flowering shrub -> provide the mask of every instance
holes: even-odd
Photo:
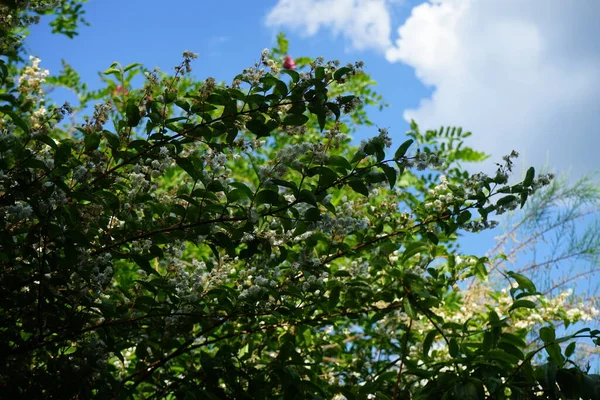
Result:
[[[552,178],[530,169],[522,183],[507,184],[516,153],[507,156],[493,175],[465,173],[459,163],[483,159],[482,154],[461,145],[468,133],[455,128],[421,133],[414,122],[404,141],[394,149],[387,128],[378,128],[376,136],[353,148],[349,135],[358,125],[371,125],[362,106],[378,102],[361,65],[296,59],[296,70],[282,65],[288,44],[282,36],[274,53],[263,51],[258,62],[226,84],[195,80],[189,75],[195,54],[187,51],[172,75],[134,65],[123,67],[116,63],[104,72],[106,88],[95,93],[86,92],[71,69],[51,79],[35,57],[13,77],[2,60],[0,124],[0,333],[0,393],[7,398],[260,398],[437,399],[595,397],[600,389],[600,380],[569,364],[576,338],[599,336],[597,331],[584,330],[558,339],[550,323],[538,330],[543,346],[529,350],[525,328],[512,321],[527,321],[533,309],[544,303],[532,282],[523,275],[508,272],[510,293],[470,309],[458,285],[468,279],[485,279],[487,258],[461,254],[455,243],[462,230],[477,231],[494,226],[492,214],[523,205],[532,194]],[[84,104],[54,106],[43,92],[44,79],[76,89]],[[91,117],[69,124],[62,117],[97,99]],[[137,90],[130,82],[137,74],[145,74],[146,84]],[[536,366],[533,358],[544,351],[548,358]]]

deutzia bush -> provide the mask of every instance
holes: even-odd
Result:
[[[36,57],[26,66],[9,59],[0,61],[0,222],[0,357],[0,392],[3,398],[172,398],[255,399],[265,398],[434,399],[597,397],[600,381],[570,363],[575,348],[571,338],[597,338],[598,332],[585,330],[557,339],[547,304],[527,277],[507,271],[510,291],[475,308],[461,302],[461,281],[486,278],[488,259],[460,253],[455,243],[462,230],[477,231],[494,226],[493,215],[522,205],[551,178],[529,169],[522,183],[507,184],[515,154],[508,155],[492,175],[466,173],[460,163],[480,160],[485,156],[461,144],[468,133],[456,128],[421,133],[415,123],[397,147],[386,128],[374,129],[374,138],[352,147],[349,134],[359,126],[372,126],[363,107],[380,101],[360,63],[344,64],[296,58],[293,69],[282,68],[288,42],[281,36],[274,52],[262,51],[258,62],[225,84],[218,84],[212,77],[197,82],[190,74],[195,54],[187,50],[171,74],[115,63],[103,73],[106,88],[93,93],[86,90],[68,64],[60,75],[50,78]],[[81,105],[55,105],[44,95],[43,80],[78,91]],[[529,319],[544,323],[538,334],[543,345],[530,349],[525,341]],[[66,123],[63,116],[86,107],[92,115]],[[139,73],[146,77],[144,86],[136,89],[130,82]],[[529,311],[539,306],[540,319]],[[537,354],[547,355],[536,364]]]

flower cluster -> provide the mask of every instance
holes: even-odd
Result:
[[[269,58],[270,53],[269,49],[264,49],[261,53],[261,63],[269,68],[270,68],[272,74],[276,75],[279,74],[280,69],[279,65],[276,61]],[[293,62],[294,61],[290,59],[291,61],[290,65],[286,66],[284,64],[284,68],[291,69],[295,69],[293,68],[289,68]]]
[[[227,166],[228,158],[226,154],[221,152],[216,151],[208,147],[205,152],[202,153],[200,157],[205,164],[206,172],[210,171],[211,180],[215,181],[219,181],[223,184],[226,184],[228,179],[232,172],[232,170]]]
[[[319,164],[327,161],[328,157],[326,150],[326,146],[322,143],[313,144],[307,143],[291,144],[286,146],[279,151],[276,156],[269,165],[259,167],[259,176],[262,181],[269,181],[269,179],[281,179],[288,170],[288,166],[298,170],[302,168],[304,164],[300,161],[300,157],[306,153],[310,153],[310,163]]]
[[[110,111],[114,108],[110,102],[105,103],[99,104],[94,105],[94,111],[93,116],[89,119],[87,119],[83,127],[89,133],[102,131],[104,124],[108,121],[110,116]]]
[[[368,227],[368,223],[366,219],[349,216],[332,217],[330,214],[323,214],[322,220],[315,224],[315,228],[327,234],[334,234],[344,236],[353,232],[363,230]],[[352,207],[352,201],[346,201],[344,205],[350,204],[349,207]]]
[[[33,56],[28,57],[32,65],[26,67],[20,77],[18,78],[19,90],[22,93],[33,95],[43,95],[42,84],[46,82],[46,78],[49,74],[49,70],[41,68],[40,65],[41,60]]]
[[[331,143],[334,148],[337,148],[349,138],[347,134],[341,131],[341,123],[337,120],[336,123],[329,129],[325,133],[325,137],[330,140]]]
[[[424,207],[429,210],[435,210],[436,212],[440,212],[457,203],[461,203],[465,200],[461,196],[459,191],[453,190],[449,186],[447,177],[444,174],[439,176],[440,183],[428,191],[428,196],[424,204]]]
[[[180,262],[170,267],[173,272],[172,278],[170,278],[169,283],[173,286],[178,297],[183,300],[193,302],[197,301],[199,295],[201,295],[207,287],[209,282],[209,271],[205,262],[194,259],[192,261],[192,268],[187,267]]]
[[[342,111],[346,114],[348,114],[358,109],[362,106],[363,102],[362,101],[359,97],[354,97],[349,101],[340,101],[340,99],[338,99],[338,101],[342,107]]]
[[[200,88],[199,91],[200,96],[202,100],[206,100],[211,93],[213,93],[216,87],[216,82],[215,78],[211,77],[208,77],[204,82]]]
[[[238,299],[242,301],[257,302],[261,297],[261,296],[277,286],[279,280],[282,275],[282,271],[280,265],[272,269],[266,268],[266,260],[259,257],[249,266],[240,270],[238,284],[237,288],[239,292]],[[263,301],[263,306],[267,306]]]
[[[280,163],[289,164],[294,163],[302,155],[313,148],[313,145],[308,143],[302,143],[300,144],[294,144],[288,145],[282,149],[278,152],[276,158]]]
[[[198,53],[195,53],[187,50],[183,52],[183,57],[184,59],[180,68],[184,70],[185,70],[186,73],[190,73],[192,69],[191,68],[191,64],[192,60],[198,58]],[[177,66],[176,69],[176,73],[177,75],[180,71]]]
[[[12,222],[17,222],[26,219],[32,216],[33,211],[30,205],[22,201],[18,201],[14,204],[8,206],[2,210],[6,219]]]
[[[417,151],[416,155],[412,157],[403,156],[400,160],[397,160],[400,164],[407,168],[416,168],[419,172],[429,168],[432,169],[439,169],[447,162],[444,158],[439,156],[438,153]]]
[[[491,220],[485,219],[486,220],[471,221],[464,225],[463,228],[464,230],[472,232],[478,232],[489,229],[493,229],[497,227],[499,224],[499,222],[495,220]]]

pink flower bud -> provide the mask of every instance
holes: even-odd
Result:
[[[291,56],[286,56],[284,57],[283,68],[293,70],[296,68],[295,62]]]
[[[123,95],[127,95],[128,94],[128,90],[122,86],[121,85],[117,85],[113,91],[112,94],[115,96]]]

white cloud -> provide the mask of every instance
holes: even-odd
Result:
[[[394,42],[390,41],[392,1],[314,0],[280,0],[267,18],[268,23],[302,30],[306,35],[313,35],[323,27],[345,36],[355,49],[376,49],[391,62],[402,62],[414,68],[417,77],[426,85],[433,87],[431,98],[422,99],[418,108],[404,111],[406,120],[415,119],[422,127],[438,127],[444,124],[460,125],[474,132],[468,144],[492,154],[496,160],[514,148],[523,154],[525,163],[542,167],[548,158],[551,167],[564,171],[571,166],[575,175],[600,168],[598,153],[600,149],[600,70],[600,27],[600,0],[581,0],[574,2],[558,0],[431,0],[414,7],[410,16],[397,30]]]
[[[600,3],[595,1],[565,2],[561,0],[515,1],[438,0],[416,6],[407,20],[398,30],[398,39],[385,55],[390,62],[400,61],[413,67],[417,75],[425,84],[435,86],[432,98],[423,100],[417,109],[405,111],[405,118],[432,127],[450,123],[464,126],[475,133],[469,143],[498,157],[514,148],[524,153],[526,163],[541,167],[548,160],[551,167],[564,171],[571,166],[575,174],[600,168],[597,153],[600,143],[600,132],[593,129],[600,124],[600,46],[596,38],[600,33],[597,23],[600,13]]]
[[[321,27],[329,29],[336,35],[341,34],[349,40],[352,47],[359,50],[373,48],[384,52],[391,44],[391,21],[385,0],[279,0],[275,7],[270,11],[266,18],[266,22],[268,26],[284,27],[298,30],[309,36],[316,34]]]

